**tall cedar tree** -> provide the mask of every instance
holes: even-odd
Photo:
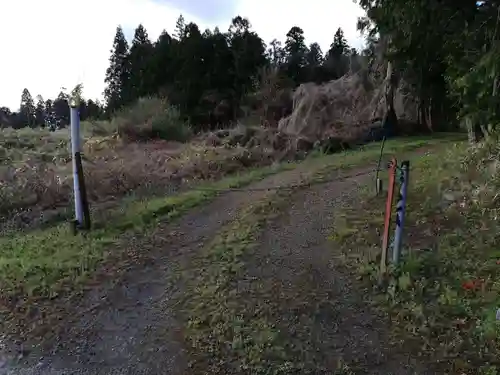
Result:
[[[70,113],[69,104],[67,98],[67,94],[61,91],[58,96],[54,101],[52,105],[53,112],[55,113],[56,118],[60,119],[62,124],[69,124]]]
[[[185,20],[182,14],[178,17],[178,18],[176,22],[174,37],[178,40],[180,41],[184,39],[186,35],[186,25]]]
[[[153,54],[153,46],[149,38],[146,30],[141,23],[136,29],[134,34],[129,53],[127,57],[129,70],[129,78],[124,86],[125,87],[126,97],[135,98],[143,97],[153,93],[154,88],[153,83],[154,80],[152,75],[153,71],[151,70]]]
[[[42,96],[41,95],[37,95],[36,99],[35,116],[36,125],[39,126],[44,126],[45,118],[46,113],[45,102]]]
[[[261,38],[254,32],[250,31],[251,25],[248,19],[237,16],[232,20],[229,32],[230,45],[232,54],[234,81],[233,81],[236,102],[235,105],[241,101],[242,97],[251,90],[254,78],[259,70],[261,68],[267,64],[265,45]]]
[[[316,82],[318,83],[322,81],[325,75],[323,71],[322,65],[324,60],[322,51],[320,45],[317,43],[311,43],[306,54],[306,65],[307,69],[306,74],[306,80]]]
[[[33,98],[31,94],[27,88],[24,88],[21,97],[20,112],[22,120],[27,125],[31,127],[35,125],[35,104]]]
[[[286,70],[289,77],[297,84],[303,82],[305,77],[305,72],[307,48],[305,41],[304,32],[299,26],[294,26],[289,31],[286,36],[285,48],[287,65]]]
[[[269,44],[269,48],[268,48],[266,56],[268,60],[273,67],[278,68],[283,67],[284,64],[286,60],[286,53],[281,43],[281,42],[276,39],[273,39]]]
[[[132,100],[132,98],[126,96],[125,88],[128,83],[130,71],[128,56],[129,48],[121,26],[118,26],[116,32],[110,58],[109,57],[110,65],[106,72],[105,80],[106,86],[104,93],[107,104],[108,112],[112,112],[118,109]]]
[[[162,96],[169,96],[169,94],[172,90],[172,86],[174,82],[176,66],[175,64],[176,60],[176,46],[178,41],[170,36],[168,32],[163,31],[154,45],[152,56],[150,61],[152,78],[154,78],[150,83],[154,93],[158,93]]]
[[[349,62],[350,48],[347,42],[342,29],[339,27],[334,36],[334,38],[326,57],[325,66],[328,72],[330,79],[337,79],[341,77],[348,72],[349,68]]]

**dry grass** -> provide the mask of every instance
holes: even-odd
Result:
[[[194,139],[189,125],[183,122],[179,111],[165,100],[156,98],[142,98],[130,107],[117,112],[110,121],[91,121],[82,123],[84,167],[90,202],[94,205],[112,199],[120,198],[134,192],[152,193],[170,190],[186,181],[218,179],[246,168],[270,165],[276,161],[304,158],[314,145],[300,137],[290,136],[271,128],[245,126],[239,125],[232,129],[199,135]],[[47,210],[58,211],[70,203],[72,192],[72,181],[68,129],[51,132],[40,129],[1,129],[0,136],[4,141],[0,148],[0,216],[14,218],[13,228],[23,226]],[[269,75],[269,82],[262,78],[262,90],[271,90],[263,98],[281,97],[283,83],[278,76]],[[351,141],[362,136],[367,128],[351,125],[340,135],[332,134]],[[336,142],[333,152],[342,149],[342,142]]]
[[[161,184],[171,176],[164,170],[171,165],[170,161],[183,152],[189,152],[187,147],[176,141],[186,141],[191,130],[181,122],[178,112],[160,99],[141,99],[132,107],[116,113],[111,121],[86,122],[82,123],[82,143],[88,187],[92,201],[96,202],[110,197],[122,195],[140,186],[148,187],[153,183]],[[16,130],[7,128],[2,130],[0,135],[4,141],[0,148],[0,213],[4,214],[17,210],[29,208],[36,205],[40,209],[49,209],[68,202],[71,195],[71,175],[69,129],[64,129],[53,132],[42,129],[24,129]],[[129,143],[132,140],[157,138],[157,141],[145,144]],[[174,140],[169,142],[161,139]]]
[[[384,81],[377,79],[369,80],[365,71],[355,74],[347,75],[335,80],[319,85],[310,82],[301,85],[293,92],[293,110],[290,115],[281,119],[277,128],[287,134],[300,136],[313,141],[321,140],[328,136],[337,138],[354,143],[367,138],[373,125],[371,120],[383,118],[385,105],[384,92]],[[409,96],[404,94],[404,86],[402,82],[395,94],[395,108],[399,118],[404,120],[405,124],[402,126],[401,133],[408,132],[407,123],[417,122],[416,109],[416,102]]]
[[[359,276],[365,286],[373,286],[373,298],[377,305],[389,313],[393,324],[394,339],[403,343],[436,373],[461,374],[497,374],[500,369],[500,322],[495,318],[500,302],[500,273],[498,243],[498,194],[500,171],[498,167],[500,152],[498,137],[494,136],[489,140],[471,149],[463,142],[454,146],[432,151],[413,160],[408,201],[408,212],[405,225],[406,239],[402,265],[391,270],[391,276],[381,289],[378,285],[378,267],[383,217],[384,197],[371,198],[367,195],[363,202],[354,202],[336,220],[336,230],[332,237],[336,247],[342,250],[344,263]]]
[[[88,133],[88,127],[83,138],[84,167],[89,198],[93,204],[121,197],[139,189],[145,192],[157,192],[189,180],[214,180],[250,167],[269,165],[276,161],[276,152],[270,147],[256,147],[248,149],[236,144],[213,146],[208,145],[202,140],[189,143],[183,143],[161,140],[151,140],[147,142],[130,142],[116,134],[96,136]],[[27,209],[48,210],[67,205],[72,198],[72,175],[69,148],[68,129],[53,132],[37,129],[29,129],[15,130],[7,129],[2,131],[1,137],[5,140],[0,147],[1,162],[0,167],[0,214],[9,216]]]
[[[152,98],[141,99],[131,107],[118,111],[110,121],[82,122],[82,147],[87,188],[90,202],[94,205],[140,191],[144,194],[163,192],[186,181],[214,180],[250,167],[264,166],[287,157],[295,157],[294,150],[290,151],[290,142],[286,139],[280,139],[272,130],[240,126],[226,131],[230,136],[223,140],[212,133],[192,137],[191,130],[181,119],[179,112],[164,100]],[[1,129],[0,137],[5,141],[0,146],[0,214],[6,218],[16,218],[7,227],[23,227],[47,210],[57,211],[67,206],[72,198],[72,174],[69,137],[69,129],[64,129],[53,132],[42,129]]]
[[[271,128],[238,125],[232,128],[193,137],[190,128],[181,119],[179,112],[164,100],[152,98],[140,99],[134,106],[116,113],[110,121],[82,122],[82,146],[87,189],[91,205],[95,207],[104,202],[119,199],[132,193],[156,194],[177,189],[187,181],[214,180],[244,169],[269,165],[277,161],[303,159],[315,145],[299,137],[290,136]],[[0,135],[4,141],[0,148],[0,215],[8,220],[0,220],[1,230],[38,226],[38,222],[50,222],[52,217],[61,217],[60,213],[68,207],[72,197],[72,175],[70,155],[69,130],[64,129],[53,132],[41,129],[2,129]],[[342,133],[342,137],[352,140],[362,135],[366,127],[353,126]],[[339,141],[333,142],[328,141],[327,148],[334,152],[340,150],[345,146]]]
[[[249,168],[269,165],[277,161],[304,158],[307,153],[299,148],[294,140],[270,129],[246,127],[241,125],[234,128],[200,136],[187,143],[160,140],[152,140],[148,142],[130,142],[116,134],[96,136],[84,123],[83,150],[87,189],[92,204],[122,197],[137,190],[145,192],[160,192],[187,181],[212,180]],[[5,141],[0,147],[1,162],[0,167],[0,214],[8,216],[27,209],[46,210],[67,206],[71,199],[72,191],[72,180],[68,129],[63,129],[55,132],[39,129],[24,129],[20,130],[4,129],[1,135]]]

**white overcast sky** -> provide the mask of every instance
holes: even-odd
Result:
[[[28,88],[34,98],[38,93],[46,99],[55,97],[62,87],[72,88],[78,83],[83,83],[85,98],[101,98],[104,87],[104,76],[117,25],[121,24],[129,38],[139,22],[145,26],[153,42],[164,28],[172,34],[177,17],[182,13],[187,22],[194,21],[202,29],[218,26],[223,31],[227,30],[232,16],[240,15],[249,19],[254,29],[267,43],[275,38],[283,41],[288,30],[296,25],[304,29],[307,43],[316,42],[326,51],[337,28],[342,27],[349,43],[355,47],[361,47],[362,41],[356,29],[356,19],[364,13],[352,0],[310,0],[306,1],[276,0],[201,0],[200,7],[195,3],[200,0],[90,0],[84,1],[70,0],[1,0],[0,42],[0,106],[6,106],[14,110],[18,109],[23,88]]]

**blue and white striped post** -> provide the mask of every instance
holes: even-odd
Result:
[[[397,265],[399,262],[401,254],[403,233],[404,221],[406,206],[406,202],[408,186],[409,178],[409,171],[410,165],[409,161],[403,161],[401,165],[400,190],[397,203],[396,210],[396,224],[394,241],[393,250],[393,264]]]
[[[81,227],[84,223],[83,204],[80,186],[79,169],[78,162],[80,151],[80,129],[79,106],[77,101],[72,99],[70,102],[70,132],[71,144],[72,162],[73,176],[74,196],[75,218],[77,227]]]

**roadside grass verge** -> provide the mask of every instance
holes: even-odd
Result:
[[[396,138],[390,139],[385,142],[382,160],[388,162],[393,154],[397,154],[414,151],[419,149],[440,147],[444,147],[455,142],[460,142],[466,139],[464,135],[459,133],[439,133],[434,136],[419,136],[400,138]],[[330,158],[332,167],[346,169],[372,164],[376,166],[377,161],[380,154],[381,142],[374,142],[340,153],[325,155],[319,152],[313,152],[310,158]]]
[[[366,191],[362,200],[353,202],[336,215],[332,237],[335,253],[340,250],[342,263],[360,280],[361,286],[373,288],[373,304],[389,314],[394,340],[402,344],[437,373],[462,374],[498,374],[500,370],[500,321],[495,317],[500,304],[500,259],[497,192],[499,187],[497,175],[498,147],[483,145],[471,151],[463,141],[454,145],[432,150],[413,159],[411,165],[407,212],[405,219],[405,237],[402,265],[392,268],[386,284],[381,287],[377,283],[386,196],[375,197]]]

